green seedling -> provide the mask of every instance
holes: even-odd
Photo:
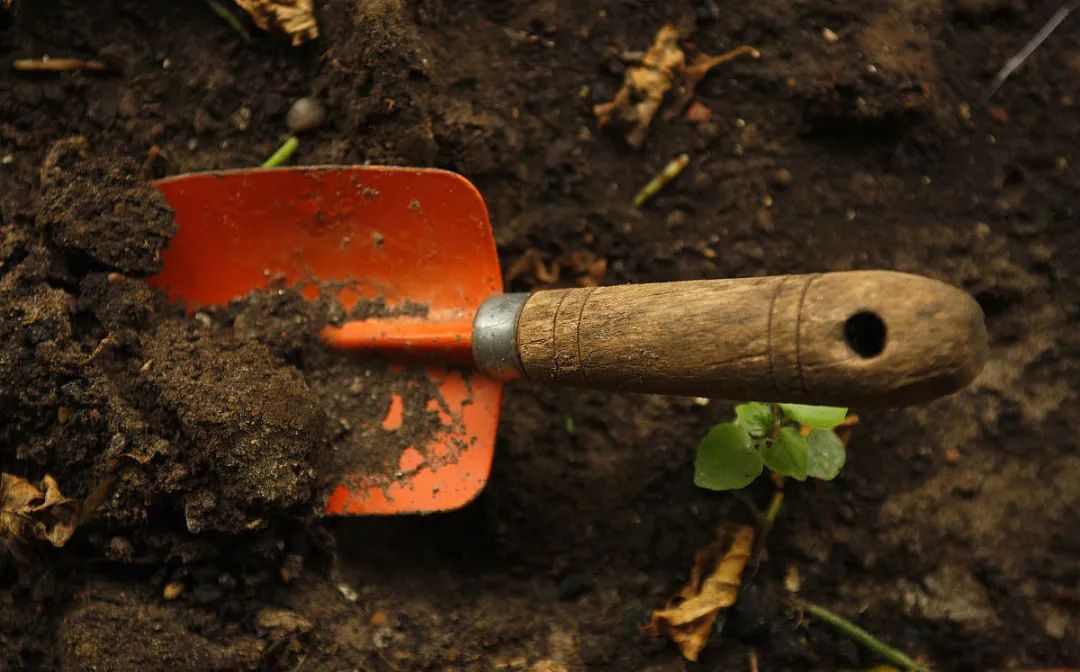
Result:
[[[846,454],[844,444],[833,430],[846,418],[847,408],[792,404],[771,404],[752,402],[736,406],[734,422],[720,423],[713,427],[699,445],[695,466],[695,485],[714,490],[733,490],[745,487],[754,481],[766,467],[776,473],[802,481],[809,477],[824,480],[831,480],[839,474],[845,462]],[[804,427],[809,429],[808,433],[799,430]]]

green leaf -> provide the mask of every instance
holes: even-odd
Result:
[[[775,423],[775,418],[769,405],[757,401],[735,406],[736,418],[736,424],[743,428],[753,437],[758,438],[768,435],[771,431]]]
[[[700,487],[715,490],[730,490],[744,487],[753,481],[761,472],[763,468],[761,455],[753,447],[748,432],[733,423],[722,423],[713,427],[699,445],[695,465],[694,483]]]
[[[778,404],[788,418],[798,423],[819,429],[830,429],[840,424],[846,416],[847,412],[846,408],[797,404],[782,404]]]
[[[794,428],[784,427],[779,432],[776,439],[765,447],[762,453],[764,464],[773,471],[796,479],[801,481],[806,479],[808,471],[808,450],[807,441]]]
[[[846,451],[843,443],[832,430],[815,429],[810,434],[807,440],[808,450],[808,465],[807,472],[809,476],[824,480],[832,480],[839,474],[846,461]]]

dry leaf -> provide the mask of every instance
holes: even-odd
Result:
[[[4,473],[0,477],[0,541],[13,540],[24,540],[32,538],[50,542],[54,547],[62,547],[70,538],[76,529],[80,513],[79,502],[63,497],[56,480],[46,474],[38,487],[20,477]]]
[[[290,36],[293,47],[318,37],[319,33],[313,10],[313,0],[235,0],[236,3],[250,15],[257,26],[266,31],[280,31]]]
[[[686,660],[696,661],[707,642],[720,611],[735,603],[741,582],[741,576],[752,550],[755,532],[753,527],[743,526],[696,554],[689,583],[671,600],[666,608],[654,611],[645,632],[653,636],[666,635],[675,643]]]
[[[637,65],[627,69],[623,85],[610,102],[594,105],[594,112],[601,127],[614,123],[618,127],[627,129],[625,137],[630,146],[638,147],[643,143],[647,130],[660,106],[664,96],[671,87],[676,73],[681,71],[685,64],[685,56],[678,44],[680,37],[678,29],[666,23],[658,32],[653,44]]]

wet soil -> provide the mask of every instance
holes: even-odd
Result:
[[[297,49],[256,32],[248,44],[204,4],[40,0],[0,17],[0,466],[35,481],[49,472],[68,496],[92,501],[76,534],[62,549],[22,541],[0,553],[0,670],[551,670],[745,670],[752,650],[763,670],[868,668],[873,657],[781,605],[784,579],[798,573],[801,597],[829,606],[939,670],[1030,669],[1080,665],[1080,565],[1074,515],[1080,504],[1076,380],[1080,347],[1075,81],[1080,74],[1080,38],[1070,18],[983,108],[975,103],[997,70],[1059,6],[1034,0],[764,1],[736,7],[713,3],[335,0],[317,4],[322,38]],[[282,141],[288,104],[304,94],[318,96],[328,107],[328,123],[300,139],[299,162],[433,165],[462,172],[477,184],[488,203],[505,270],[521,257],[605,259],[605,284],[881,267],[936,276],[974,293],[987,315],[993,349],[987,369],[968,390],[924,407],[862,413],[844,473],[833,483],[790,486],[763,565],[697,665],[684,665],[672,644],[640,635],[639,625],[685,581],[695,551],[710,543],[719,524],[753,520],[744,502],[693,488],[691,467],[696,442],[732,409],[725,402],[507,387],[492,477],[482,496],[461,511],[434,516],[357,520],[318,520],[319,464],[347,418],[362,420],[366,409],[332,400],[332,369],[311,355],[312,330],[269,331],[242,311],[200,319],[166,303],[144,283],[172,231],[166,207],[145,180],[184,171],[257,165]],[[597,126],[590,108],[615,94],[627,65],[619,56],[646,48],[664,22],[674,23],[706,54],[752,43],[763,55],[720,66],[697,91],[709,118],[656,120],[639,151]],[[102,59],[111,67],[104,73],[25,74],[10,70],[10,59],[46,55]],[[685,173],[640,211],[628,203],[639,187],[682,151],[692,156]],[[515,273],[511,290],[582,281],[566,270],[560,278]],[[771,485],[763,480],[746,494],[759,507],[768,501]]]

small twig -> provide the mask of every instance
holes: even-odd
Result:
[[[39,59],[16,59],[12,64],[12,70],[26,72],[53,72],[76,71],[103,71],[108,69],[107,64],[101,61],[70,58],[54,58],[44,57]]]
[[[633,207],[640,208],[666,185],[678,176],[690,161],[690,156],[684,153],[671,161],[634,196],[632,200]]]
[[[758,657],[755,649],[750,649],[748,653],[748,660],[749,664],[750,672],[759,672],[759,668]]]
[[[840,633],[852,639],[875,653],[885,660],[910,672],[931,672],[929,668],[921,665],[902,652],[887,645],[862,628],[827,609],[821,606],[801,600],[791,598],[787,601],[795,608],[805,611],[815,618],[831,626]]]
[[[250,34],[247,29],[236,15],[229,11],[216,0],[206,0],[206,3],[211,10],[230,25],[241,37],[246,43],[250,43],[252,39]]]
[[[1078,5],[1077,0],[1073,0],[1062,5],[1030,40],[1023,46],[1019,52],[1009,59],[997,74],[988,89],[980,99],[979,106],[985,106],[1013,72],[1021,66]]]
[[[292,672],[298,672],[303,667],[308,657],[305,653],[305,655],[301,656],[296,666],[292,670]]]
[[[756,59],[761,57],[761,53],[751,45],[742,45],[734,49],[716,56],[700,55],[684,69],[684,82],[681,94],[665,113],[664,118],[669,121],[683,112],[694,98],[698,84],[703,80],[710,70],[719,65],[744,55],[748,55]]]
[[[114,336],[110,333],[105,336],[97,345],[93,351],[85,359],[80,362],[80,366],[86,366],[90,364],[104,351],[106,347],[114,342]]]
[[[274,168],[282,165],[289,160],[298,147],[299,143],[298,139],[294,136],[290,136],[261,166],[263,168]]]

